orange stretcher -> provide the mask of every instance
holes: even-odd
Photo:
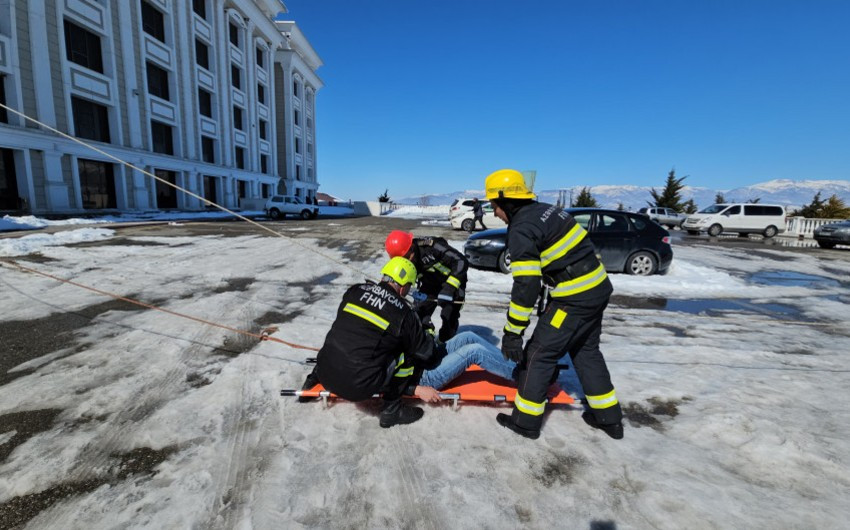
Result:
[[[476,365],[471,365],[464,373],[439,392],[441,398],[452,401],[455,409],[459,401],[480,402],[513,402],[516,394],[516,388],[512,383],[486,371]],[[337,398],[337,396],[326,390],[320,383],[310,389],[304,390],[281,390],[281,396],[315,397],[320,398],[326,406],[328,398]],[[549,404],[574,404],[575,400],[557,384],[553,384],[549,389],[548,400]],[[376,393],[375,397],[380,397]]]

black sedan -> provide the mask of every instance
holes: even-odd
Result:
[[[596,250],[608,272],[625,272],[638,275],[665,274],[672,261],[673,254],[668,233],[665,229],[645,216],[624,211],[590,208],[568,208],[567,210],[588,233]],[[504,273],[509,273],[510,257],[506,247],[507,228],[499,228],[478,233],[469,237],[464,247],[465,255],[471,265],[484,268],[498,268]]]
[[[814,231],[814,238],[820,247],[829,249],[838,244],[843,245],[850,245],[850,220],[846,220],[841,222],[831,223],[817,227]]]

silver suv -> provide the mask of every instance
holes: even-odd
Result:
[[[687,217],[686,215],[681,214],[670,208],[662,207],[639,208],[638,213],[645,215],[659,224],[666,226],[670,229],[681,227],[682,224]]]

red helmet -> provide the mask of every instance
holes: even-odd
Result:
[[[404,257],[410,249],[413,241],[413,234],[399,230],[393,230],[388,236],[385,242],[385,247],[387,252],[390,257]]]

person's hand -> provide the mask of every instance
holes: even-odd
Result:
[[[423,401],[432,403],[436,403],[441,401],[439,393],[435,388],[426,386],[417,385],[414,392],[415,396]]]
[[[503,355],[505,359],[513,361],[520,364],[524,356],[523,347],[523,340],[520,334],[505,332],[502,339],[501,348]]]

